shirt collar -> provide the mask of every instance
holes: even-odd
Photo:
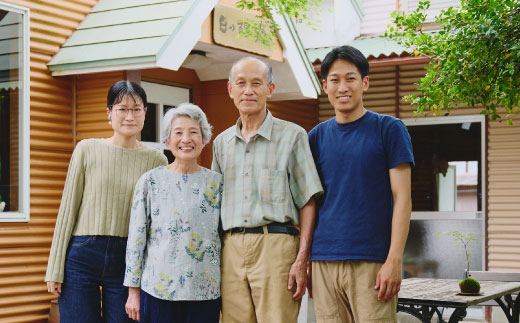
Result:
[[[259,135],[270,141],[271,137],[272,130],[273,124],[274,122],[273,117],[269,110],[267,110],[267,114],[261,126],[253,137],[257,135]],[[240,118],[238,118],[235,128],[235,137],[239,138],[242,140],[244,140],[241,134],[240,130],[242,123]]]

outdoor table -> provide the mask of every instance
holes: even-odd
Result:
[[[510,323],[519,323],[519,318],[520,298],[518,295],[513,299],[512,293],[520,291],[520,282],[484,281],[480,281],[481,286],[479,295],[471,296],[460,295],[459,285],[458,287],[459,280],[447,279],[434,279],[411,278],[403,280],[398,297],[397,311],[408,313],[420,319],[422,323],[430,323],[433,315],[437,314],[438,322],[443,322],[441,309],[453,307],[454,311],[450,317],[448,323],[454,323],[463,320],[466,315],[466,309],[470,306],[482,305],[485,301],[495,300],[505,313],[507,318]]]

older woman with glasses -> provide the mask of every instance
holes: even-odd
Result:
[[[137,136],[143,127],[147,102],[145,91],[138,84],[128,81],[119,81],[110,88],[107,98],[107,116],[114,133],[110,138],[88,139],[80,141],[73,152],[67,175],[51,248],[45,280],[49,291],[59,296],[60,322],[88,323],[105,322],[124,322],[131,321],[126,314],[124,306],[129,291],[123,285],[125,265],[125,254],[130,214],[130,205],[133,189],[138,178],[145,172],[158,166],[167,164],[167,158],[159,151],[145,146],[137,140]],[[104,304],[101,310],[101,297]]]
[[[126,258],[126,273],[124,284],[130,287],[126,310],[130,317],[143,323],[149,322],[218,323],[220,314],[220,256],[221,246],[218,231],[220,208],[222,176],[218,173],[198,165],[197,160],[203,148],[211,140],[211,128],[203,111],[197,106],[190,104],[182,104],[176,108],[170,109],[164,117],[162,124],[163,137],[175,158],[174,162],[167,166],[161,166],[145,173],[136,184],[132,206]]]

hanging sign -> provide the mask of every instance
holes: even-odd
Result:
[[[216,5],[214,9],[213,18],[213,35],[215,43],[229,47],[235,48],[262,55],[267,56],[272,56],[272,48],[264,45],[261,42],[251,38],[245,37],[239,37],[239,34],[242,30],[247,19],[256,20],[256,16],[253,14],[245,12],[239,9],[220,5]]]

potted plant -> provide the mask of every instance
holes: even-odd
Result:
[[[480,289],[480,284],[476,279],[471,278],[470,267],[470,260],[471,254],[468,250],[469,247],[471,247],[473,242],[477,240],[472,233],[468,234],[464,234],[458,231],[450,231],[444,233],[444,234],[452,237],[456,243],[456,247],[462,245],[464,248],[466,259],[465,264],[466,262],[465,278],[459,282],[459,286],[461,294],[466,295],[474,295],[479,293]],[[441,233],[437,233],[438,235],[443,234]]]

